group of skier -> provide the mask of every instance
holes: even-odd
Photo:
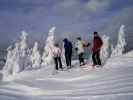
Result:
[[[92,51],[92,57],[93,63],[92,67],[94,68],[96,66],[101,66],[100,51],[103,44],[103,42],[101,38],[98,34],[98,32],[94,32],[93,35]],[[85,43],[82,39],[81,37],[77,37],[77,40],[74,46],[75,49],[77,53],[79,61],[80,66],[85,65],[84,57],[85,49],[85,48],[90,46],[90,43]],[[73,46],[71,42],[66,38],[63,40],[64,44],[64,51],[66,63],[67,69],[70,69],[72,65],[71,64],[72,56]],[[58,44],[56,42],[54,45],[53,52],[53,56],[55,65],[55,69],[58,70],[60,69],[63,70],[61,58],[62,52]]]

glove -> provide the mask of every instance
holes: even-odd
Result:
[[[78,48],[75,48],[76,51],[78,51]]]
[[[91,46],[90,45],[90,43],[88,41],[87,47]]]

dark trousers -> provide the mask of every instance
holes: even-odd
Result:
[[[80,64],[83,63],[84,65],[84,53],[81,53],[77,56],[79,56],[79,60]]]
[[[93,52],[92,56],[93,64],[96,65],[101,65],[100,52],[100,50],[99,50],[95,52]]]
[[[72,55],[70,54],[65,54],[66,64],[67,66],[71,66],[71,61]]]
[[[61,58],[59,57],[54,57],[55,67],[56,70],[60,69],[59,68],[63,69],[62,66]]]

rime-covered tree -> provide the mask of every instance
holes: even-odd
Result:
[[[9,46],[7,49],[7,53],[8,51],[7,55],[6,60],[7,58],[5,65],[3,69],[4,74],[7,75],[12,74],[13,70],[12,71],[13,62],[14,64],[12,57],[13,57],[13,53],[12,46]]]
[[[17,44],[16,42],[15,47],[13,50],[13,57],[12,58],[14,62],[12,68],[13,66],[12,71],[13,69],[12,73],[14,74],[19,72],[23,70],[23,67],[20,65],[22,65],[20,60],[21,60],[20,48],[20,44],[18,42]]]
[[[19,44],[17,43],[15,43],[15,47],[13,48],[9,47],[11,48],[8,48],[7,58],[6,63],[3,70],[4,74],[5,77],[9,75],[13,75],[19,72],[20,71],[19,60],[20,62],[19,48]]]
[[[27,43],[27,36],[28,34],[24,31],[22,31],[22,34],[19,41],[16,43],[15,42],[14,48],[10,48],[6,51],[8,51],[7,56],[6,64],[5,64],[3,72],[7,75],[13,75],[20,72],[24,70],[26,66],[28,66],[27,64],[29,63],[29,59],[26,53],[27,53],[28,48]]]
[[[26,52],[28,48],[27,42],[27,38],[28,34],[26,31],[22,31],[22,34],[20,38],[20,43],[19,41],[21,54],[23,56],[25,56],[27,52]]]
[[[26,31],[22,31],[22,32],[19,43],[20,47],[19,46],[20,60],[20,66],[21,70],[19,71],[25,70],[23,69],[27,69],[25,68],[29,66],[30,58],[28,55],[29,55],[28,52],[29,48],[28,47],[28,42],[27,44],[28,38],[27,40],[28,36],[28,33]]]
[[[52,27],[49,31],[48,36],[46,41],[46,45],[45,45],[43,54],[42,59],[42,66],[44,66],[52,63],[53,61],[53,57],[52,48],[53,50],[55,40],[54,39],[54,35],[56,27]]]
[[[40,66],[41,62],[41,57],[38,47],[38,42],[35,42],[32,52],[31,57],[32,67],[35,68],[39,68],[41,65]]]
[[[125,25],[121,25],[121,26],[118,33],[118,39],[116,47],[113,49],[111,56],[113,57],[114,56],[118,56],[122,55],[125,49],[126,44],[125,35],[125,31],[124,33],[125,27]]]
[[[102,38],[103,42],[103,45],[101,49],[100,56],[100,57],[102,61],[102,63],[105,63],[106,61],[109,57],[109,50],[110,48],[109,37],[105,35],[104,34]]]

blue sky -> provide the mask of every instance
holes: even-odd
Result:
[[[102,36],[102,34],[106,34],[110,36],[112,40],[116,38],[117,32],[121,24],[125,24],[126,26],[126,35],[129,39],[128,40],[129,43],[133,42],[131,37],[133,36],[133,19],[132,21],[133,16],[132,12],[133,8],[133,0],[0,0],[0,36],[1,34],[0,41],[0,47],[6,47],[13,42],[17,40],[20,35],[22,30],[26,30],[29,34],[30,35],[29,37],[31,41],[33,41],[37,40],[41,42],[45,42],[45,39],[47,35],[48,31],[52,26],[56,26],[57,30],[56,31],[56,36],[59,37],[73,37],[73,38],[78,35],[85,37],[91,38],[91,35],[93,31],[98,31]],[[132,45],[129,47],[133,47]]]

